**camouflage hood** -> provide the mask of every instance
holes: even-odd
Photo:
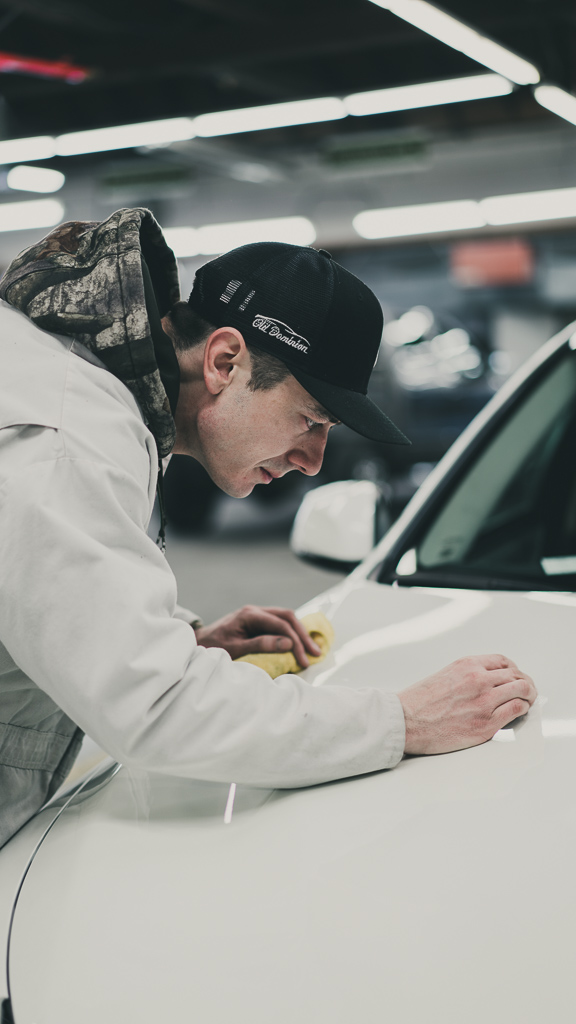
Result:
[[[178,392],[179,372],[173,346],[161,326],[160,319],[180,298],[176,260],[150,210],[136,208],[120,210],[103,222],[69,222],[59,226],[40,242],[23,251],[10,265],[0,284],[0,297],[24,313],[43,330],[75,338],[98,356],[110,371],[126,385],[133,394],[156,441],[160,457],[166,456],[172,449],[175,439],[174,413]]]

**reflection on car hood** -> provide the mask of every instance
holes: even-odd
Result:
[[[482,746],[448,755],[406,759],[392,771],[296,791],[270,791],[160,777],[123,769],[105,789],[64,813],[43,844],[26,881],[16,915],[11,964],[13,1007],[18,1024],[87,1024],[197,1020],[205,1024],[335,1024],[432,1021],[447,1024],[530,1024],[571,1020],[575,906],[573,876],[576,859],[576,701],[572,640],[576,596],[393,588],[355,579],[344,582],[308,608],[321,607],[333,619],[337,640],[329,659],[307,672],[312,685],[377,686],[397,691],[467,653],[506,653],[535,678],[541,697],[529,715]]]

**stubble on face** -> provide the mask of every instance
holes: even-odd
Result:
[[[228,388],[198,416],[197,433],[201,455],[200,460],[217,486],[233,497],[247,497],[257,484],[264,484],[306,464],[309,457],[306,453],[313,444],[324,450],[325,439],[312,441],[306,421],[310,415],[327,419],[327,415],[294,378],[290,377],[272,389],[251,391],[247,386],[247,379],[236,383],[240,386]]]

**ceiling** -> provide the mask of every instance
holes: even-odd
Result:
[[[2,105],[0,131],[4,138],[45,134],[326,95],[332,95],[475,73],[485,70],[469,58],[430,37],[367,0],[241,0],[67,0],[0,0],[0,50],[27,56],[72,62],[90,70],[85,82],[75,85],[22,74],[0,74]],[[448,0],[444,8],[535,63],[545,77],[570,90],[576,89],[576,7],[573,0]],[[507,123],[548,122],[555,118],[536,104],[528,87],[506,97],[384,115],[349,118],[338,127],[339,133],[418,126],[451,134]],[[266,132],[266,147],[313,144],[334,129],[330,122]],[[250,133],[242,138],[243,145],[262,146],[262,133]]]
[[[355,92],[484,73],[487,69],[367,0],[161,0],[0,0],[0,66],[3,52],[43,61],[62,61],[87,69],[80,85],[24,73],[0,73],[0,140],[81,130]],[[319,244],[334,250],[366,244],[352,224],[361,210],[573,187],[576,162],[576,133],[573,126],[538,105],[528,85],[501,97],[208,138],[196,138],[163,146],[98,152],[41,161],[41,165],[65,172],[66,182],[59,196],[66,219],[102,219],[121,206],[148,206],[165,228],[299,216],[311,219]],[[576,93],[576,6],[573,0],[445,0],[444,9],[535,64],[544,79]],[[37,237],[37,227],[0,228],[0,266]],[[29,200],[34,195],[8,183],[7,168],[0,168],[0,205]],[[556,226],[573,229],[575,217]]]

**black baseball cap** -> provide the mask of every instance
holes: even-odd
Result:
[[[405,436],[367,395],[368,382],[378,354],[383,326],[382,310],[373,292],[360,280],[332,259],[325,250],[277,242],[260,242],[241,246],[207,263],[197,271],[189,301],[191,308],[216,327],[231,326],[241,331],[246,342],[277,357],[286,364],[295,378],[329,413],[360,434],[375,441],[399,444],[411,444]]]

